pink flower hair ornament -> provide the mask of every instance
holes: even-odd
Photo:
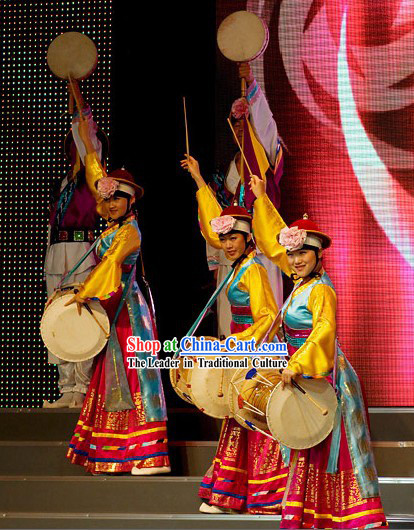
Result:
[[[244,115],[247,119],[249,116],[249,106],[246,99],[244,98],[239,98],[233,102],[231,109],[231,114],[236,120],[241,119]]]
[[[113,196],[119,187],[120,183],[116,180],[109,177],[104,177],[98,181],[97,186],[97,190],[99,194],[103,199],[107,199]]]
[[[278,238],[278,242],[289,251],[293,251],[298,250],[303,246],[307,237],[307,232],[303,229],[299,229],[296,225],[290,228],[286,227],[282,229],[280,233]]]
[[[230,232],[233,228],[236,222],[235,218],[229,215],[225,215],[223,216],[217,217],[211,220],[210,224],[213,231],[218,234],[226,234]]]

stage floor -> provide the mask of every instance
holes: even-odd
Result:
[[[281,517],[241,515],[203,515],[198,512],[199,502],[197,495],[200,479],[213,459],[221,421],[204,416],[194,408],[178,408],[169,410],[169,430],[172,471],[171,475],[149,477],[86,475],[81,467],[72,465],[65,457],[68,442],[80,411],[69,409],[0,409],[0,527],[5,528],[186,528],[277,528]],[[383,503],[391,528],[414,528],[414,409],[370,409],[371,428]]]

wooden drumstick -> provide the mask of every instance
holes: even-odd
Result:
[[[106,339],[110,337],[110,333],[109,333],[105,330],[101,324],[95,316],[92,311],[88,304],[84,302],[82,305],[86,308],[89,313],[93,318],[105,335]]]
[[[292,379],[292,384],[302,393],[308,398],[308,400],[312,402],[320,411],[324,416],[328,414],[328,409],[323,407],[306,392],[297,382]]]
[[[291,382],[291,384],[301,392],[310,401],[317,407],[324,416],[328,414],[328,409],[322,406],[307,393],[303,387],[301,387],[292,377]],[[284,370],[280,369],[279,371],[282,375],[283,371]]]
[[[79,112],[80,118],[81,119],[83,118],[81,101],[80,102],[76,92],[74,89],[74,86],[71,77],[69,73],[68,79],[72,90],[71,89],[71,94],[72,94],[75,100],[77,108]]]
[[[247,167],[250,175],[252,175],[253,174],[245,156],[244,152],[239,142],[233,127],[229,118],[227,118],[227,120],[231,129],[237,144],[239,148]]]
[[[187,122],[186,103],[185,97],[183,97],[184,118],[185,124],[186,145],[186,152],[187,160],[190,155],[189,146],[188,124]]]
[[[241,95],[242,97],[246,97],[247,89],[246,80],[243,76],[243,78],[241,78]]]

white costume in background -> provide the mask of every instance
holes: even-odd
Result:
[[[48,298],[52,295],[63,277],[71,270],[91,246],[91,241],[62,241],[51,243],[51,227],[49,223],[48,234],[48,242],[44,268],[47,292]],[[87,361],[75,363],[63,361],[48,351],[48,362],[58,365],[59,378],[58,383],[61,394],[74,393],[86,394],[92,374],[93,359]],[[88,229],[93,233],[98,217],[95,211],[95,202],[87,187],[86,181],[84,182],[85,189],[80,192],[76,190],[63,217],[64,221],[66,215],[73,219],[77,214],[79,207],[94,208],[86,214],[81,210],[82,219],[79,219],[79,225],[67,228],[67,232],[77,228]],[[65,281],[65,284],[82,283],[96,265],[96,260],[92,252],[79,267],[73,275]],[[102,146],[96,135],[97,127],[93,120],[89,108],[83,111],[88,120],[91,138],[97,152],[101,155]],[[83,164],[86,151],[78,133],[78,118],[74,117],[72,124],[72,134],[80,158]],[[90,194],[91,200],[81,204],[76,204],[76,199],[80,197],[84,198],[86,193]],[[60,195],[68,184],[68,175],[61,181]],[[65,224],[63,221],[60,233],[65,232]],[[86,218],[89,218],[88,226],[82,226]],[[44,407],[51,405],[45,402]]]
[[[255,79],[248,88],[247,99],[249,106],[249,119],[257,138],[265,150],[270,164],[274,167],[280,147],[277,126],[267,101]],[[279,268],[257,249],[257,256],[262,262],[268,273],[270,284],[277,304],[280,309],[283,304],[283,287],[282,276]],[[224,251],[216,249],[206,243],[206,250],[208,266],[211,271],[218,270],[217,279],[218,286],[228,273],[232,262],[225,257]],[[231,316],[230,306],[226,294],[226,289],[224,288],[217,299],[218,331],[218,335],[230,336]],[[225,184],[226,189],[232,194],[236,193],[240,178],[234,158],[230,164],[226,175]]]

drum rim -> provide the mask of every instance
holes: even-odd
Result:
[[[256,431],[243,422],[243,423],[238,419],[234,409],[233,404],[237,403],[237,397],[235,388],[235,384],[233,380],[236,379],[236,376],[240,377],[241,373],[248,373],[246,372],[252,368],[241,368],[237,370],[232,379],[230,385],[231,389],[229,393],[229,406],[235,420],[243,427],[252,431]],[[267,420],[267,414],[265,411],[263,423],[257,426],[259,427],[257,428],[270,432]],[[255,425],[259,421],[253,415],[250,411],[248,416],[246,413],[246,419]],[[257,373],[271,371],[272,370],[266,369],[257,369]],[[240,413],[238,414],[243,417]]]
[[[217,39],[217,45],[220,51],[225,58],[234,62],[250,62],[255,60],[259,58],[266,50],[269,43],[270,35],[268,26],[266,22],[259,16],[255,13],[245,10],[239,10],[230,14],[221,21],[217,30],[216,41]],[[252,15],[261,22],[264,32],[264,38],[262,44],[260,48],[254,55],[249,58],[239,59],[234,59],[227,56],[222,50],[219,44],[219,33],[222,25],[225,21],[231,17],[240,13]]]
[[[61,299],[66,296],[73,296],[73,292],[67,291],[66,293],[53,300],[48,304],[47,301],[45,309],[40,322],[40,331],[43,342],[47,349],[54,355],[58,358],[64,361],[69,362],[82,362],[91,359],[97,355],[103,350],[109,339],[110,338],[105,336],[102,330],[99,330],[99,334],[104,340],[102,347],[96,352],[92,354],[77,360],[66,356],[66,358],[62,357],[61,353],[57,353],[52,349],[55,346],[49,340],[50,339],[45,340],[44,329],[45,325],[45,316],[50,309],[59,302],[61,302]],[[109,318],[105,310],[100,303],[96,300],[90,300],[89,304],[95,302],[99,303],[99,305],[103,312],[98,314],[104,317],[104,322],[100,322],[103,325],[107,324],[109,330],[110,326]],[[58,290],[56,290],[49,298],[48,300],[54,296]],[[49,346],[52,344],[52,348]],[[93,311],[93,308],[90,309]]]
[[[67,74],[63,75],[59,72],[58,74],[51,66],[49,60],[49,53],[52,46],[52,56],[55,51],[53,47],[54,43],[58,40],[62,40],[70,34],[75,35],[80,35],[85,39],[88,39],[83,41],[93,45],[94,51],[94,62],[90,61],[89,69],[83,74],[79,76],[74,76],[73,79],[79,80],[83,80],[89,77],[93,73],[97,66],[98,62],[98,51],[96,45],[92,39],[87,35],[81,32],[75,31],[68,31],[61,34],[55,37],[49,45],[47,52],[47,63],[50,70],[54,75],[60,79],[69,80],[69,75]]]

